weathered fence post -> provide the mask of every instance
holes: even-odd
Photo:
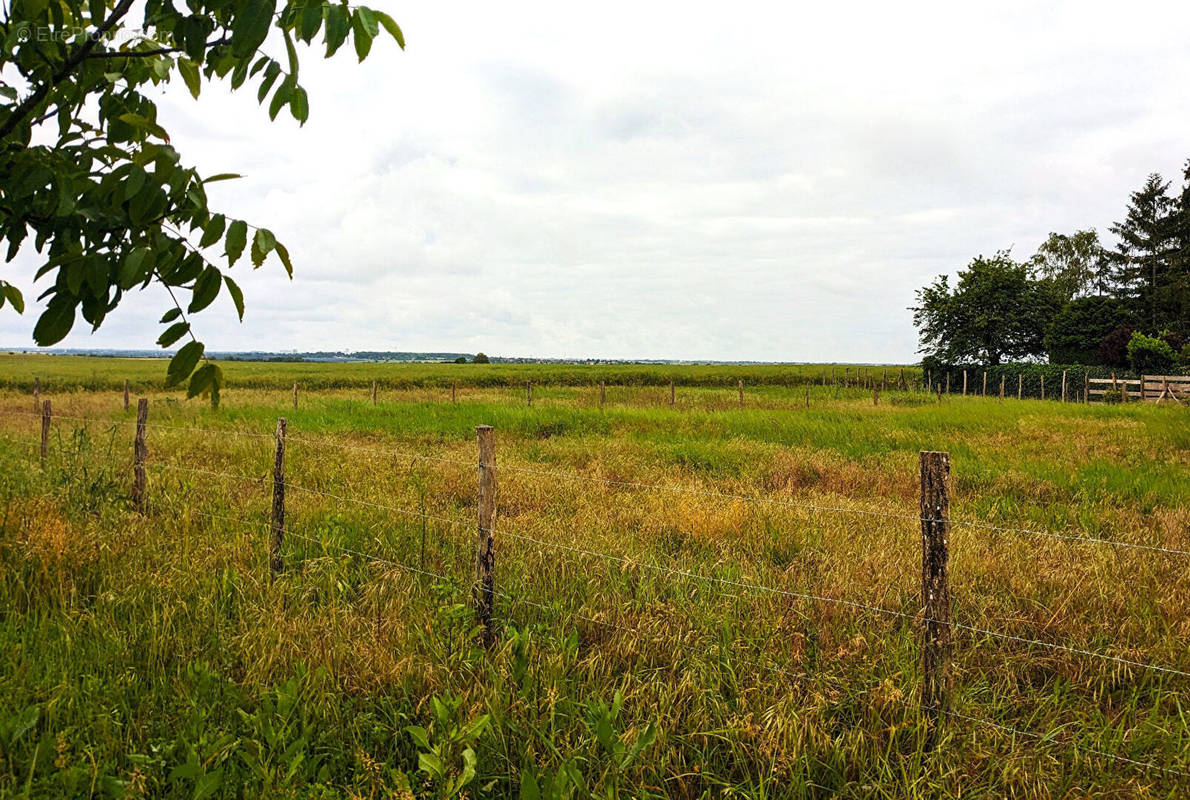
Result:
[[[42,406],[40,398],[40,378],[35,376],[33,391],[33,399],[34,413],[39,415],[42,411]]]
[[[1043,400],[1045,399],[1045,375],[1041,373],[1040,380],[1040,399]]]
[[[129,407],[130,399],[130,393],[129,380],[125,378],[123,386],[123,408],[126,412]]]
[[[1022,400],[1023,384],[1023,372],[1018,375],[1018,400]]]
[[[927,376],[926,391],[933,394],[932,371],[927,371],[926,376]]]
[[[952,642],[950,621],[951,609],[948,580],[949,514],[949,453],[922,451],[920,455],[920,479],[921,491],[920,508],[922,531],[922,682],[921,709],[928,721],[927,748],[932,748],[937,741],[939,717],[948,707],[953,677],[951,668]]]
[[[295,381],[293,385],[292,394],[292,401],[293,409],[296,410],[298,409],[298,383]]]
[[[269,556],[270,580],[274,579],[283,569],[282,551],[285,529],[285,472],[284,467],[287,418],[278,418],[275,434],[275,454],[273,476],[273,489]]]
[[[946,375],[945,386],[945,393],[950,395],[950,373],[948,368]]]
[[[878,407],[880,388],[873,386],[873,405]]]
[[[138,399],[134,447],[134,464],[133,503],[135,511],[139,514],[144,514],[145,508],[146,474],[145,465],[147,454],[146,434],[149,400],[143,397]]]
[[[1089,390],[1089,374],[1084,367],[1084,377],[1083,402],[1084,404],[1088,402]]]
[[[987,393],[987,374],[986,369],[983,373],[982,388],[982,396],[986,397]]]
[[[372,405],[375,406],[377,405],[377,381],[373,379],[371,390],[371,397]]]
[[[532,396],[532,385],[531,381],[526,381],[526,397],[527,405],[531,406],[533,401]]]
[[[1001,377],[999,391],[999,398],[1003,401],[1005,394],[1005,377],[1002,373]]]
[[[496,639],[493,621],[494,601],[494,526],[496,514],[496,499],[497,485],[495,447],[493,428],[487,425],[479,425],[476,429],[479,459],[478,470],[478,522],[475,584],[473,588],[477,622],[482,629],[481,637],[484,647],[492,647]]]
[[[41,410],[40,462],[43,467],[48,454],[48,442],[52,416],[51,400],[45,400],[42,405]]]
[[[1067,370],[1063,369],[1062,373],[1061,396],[1061,402],[1066,403],[1067,401]]]
[[[966,368],[963,371],[963,387],[962,392],[963,396],[967,396],[968,382],[968,374]]]
[[[606,397],[606,386],[604,381],[600,381],[599,388],[599,403],[601,408],[605,405]]]

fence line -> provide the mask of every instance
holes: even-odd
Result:
[[[588,482],[631,489],[669,492],[763,504],[799,510],[867,516],[916,522],[932,522],[920,515],[797,502],[763,496],[739,494],[717,490],[618,480],[589,475],[503,463],[498,469],[577,482]],[[978,520],[959,519],[951,519],[951,524],[1001,533],[1012,533],[1096,545],[1190,557],[1190,550],[1075,534],[1001,525]],[[416,453],[410,451],[321,440],[313,437],[288,435],[287,442],[405,457],[415,462],[420,460],[475,468],[475,462]],[[273,435],[240,430],[162,425],[153,424],[152,428],[212,435],[231,435],[272,440]],[[114,425],[135,426],[133,421],[110,421],[99,418],[53,414],[55,418]],[[10,412],[16,415],[41,418],[40,414],[25,412]]]

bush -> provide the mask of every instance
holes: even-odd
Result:
[[[460,364],[464,364],[468,362],[466,356],[459,355],[456,359],[455,358],[453,363]]]
[[[1127,348],[1133,333],[1132,329],[1126,326],[1120,326],[1113,330],[1104,337],[1099,346],[1099,363],[1108,367],[1127,368],[1129,364]]]
[[[1176,366],[1177,358],[1173,349],[1169,344],[1161,339],[1147,336],[1139,332],[1135,332],[1130,339],[1127,346],[1128,359],[1134,371],[1142,373],[1155,373],[1162,374],[1173,370]]]
[[[481,352],[475,355],[473,359],[473,363],[480,364],[485,364],[490,363],[490,358]]]
[[[1182,347],[1180,355],[1180,363],[1183,370],[1190,369],[1190,344],[1187,344]]]
[[[1120,389],[1106,388],[1102,395],[1102,402],[1106,404],[1118,404],[1123,402],[1123,394]]]

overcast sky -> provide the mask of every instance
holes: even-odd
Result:
[[[209,84],[195,102],[178,81],[164,93],[161,116],[184,160],[207,174],[238,171],[245,179],[211,186],[211,207],[271,229],[289,246],[296,268],[292,283],[274,259],[257,272],[241,261],[232,272],[246,292],[247,318],[237,324],[226,294],[194,324],[210,349],[383,349],[544,356],[806,361],[904,361],[916,359],[910,311],[916,287],[1001,247],[1027,257],[1049,232],[1096,226],[1103,235],[1150,171],[1180,183],[1182,163],[1190,156],[1190,3],[808,3],[799,8],[773,3],[389,3],[374,1],[403,25],[408,50],[379,38],[368,61],[358,65],[349,42],[331,62],[307,49],[300,74],[310,96],[311,119],[302,129],[287,114],[270,124],[250,85],[234,94]],[[63,347],[152,347],[168,299],[156,287],[131,297],[94,335],[81,320]],[[0,314],[0,345],[30,345],[35,309],[19,319],[6,308]],[[31,297],[35,252],[4,268]]]

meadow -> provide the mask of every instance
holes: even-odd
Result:
[[[1182,797],[1190,788],[1188,605],[1190,542],[1190,411],[1181,406],[1068,404],[885,391],[814,385],[822,367],[570,367],[550,365],[375,365],[231,364],[220,410],[161,387],[162,361],[0,357],[0,464],[5,502],[0,538],[0,797],[756,797]],[[955,618],[954,697],[932,748],[921,713],[919,450],[945,450],[951,454],[951,587]],[[494,425],[497,440],[496,609],[501,636],[491,651],[478,646],[473,610],[477,424]],[[147,513],[138,516],[129,502],[135,405],[124,411],[119,390],[127,376],[149,397]],[[285,567],[274,581],[267,566],[276,420],[287,417]],[[55,412],[46,462],[38,463],[39,424],[28,389],[35,373]],[[369,399],[372,380],[384,381],[377,405]],[[539,383],[528,406],[523,381]],[[302,383],[297,410],[288,387]],[[749,384],[741,406],[735,381]]]

